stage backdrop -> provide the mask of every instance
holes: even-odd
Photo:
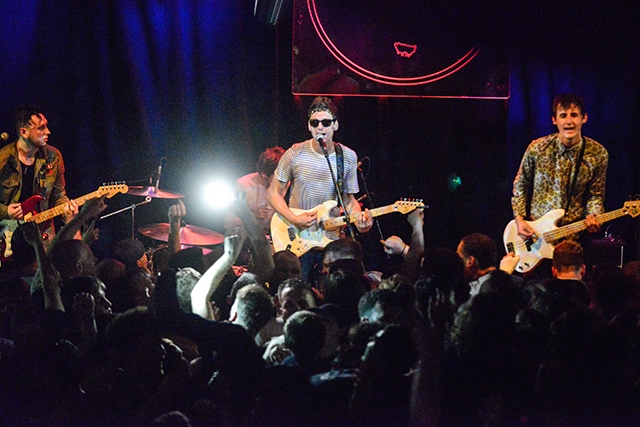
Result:
[[[73,198],[94,190],[103,182],[124,180],[133,185],[145,185],[164,157],[161,187],[184,194],[188,210],[187,223],[220,230],[221,214],[208,211],[200,201],[200,186],[211,177],[234,179],[253,170],[259,152],[276,144],[285,147],[308,137],[305,111],[312,97],[292,95],[292,15],[284,15],[275,27],[254,20],[252,2],[229,0],[112,0],[108,1],[24,0],[0,2],[0,97],[0,131],[8,131],[14,140],[12,112],[19,103],[38,102],[46,111],[52,128],[50,143],[62,151],[66,161],[69,193]],[[503,228],[511,218],[510,188],[521,157],[531,139],[554,131],[550,118],[550,103],[556,92],[573,91],[585,97],[590,117],[583,131],[607,146],[610,156],[606,206],[610,210],[619,208],[629,195],[639,191],[640,101],[638,62],[638,6],[613,7],[604,2],[566,1],[561,8],[557,2],[493,2],[490,10],[467,0],[458,0],[457,9],[482,18],[471,23],[486,31],[486,43],[510,63],[510,100],[369,98],[336,98],[341,114],[337,139],[354,148],[365,161],[365,177],[374,205],[386,205],[401,197],[423,198],[430,208],[426,213],[427,244],[454,247],[461,236],[478,230],[500,240]],[[135,226],[166,221],[167,200],[155,200],[136,209]],[[107,240],[129,233],[132,219],[128,212],[99,222]],[[385,237],[394,232],[408,238],[408,225],[400,215],[388,215],[380,221]],[[635,249],[635,223],[627,218],[611,223],[611,231],[619,234]],[[117,196],[109,201],[110,211],[142,201],[133,196]],[[433,20],[451,21],[443,8]],[[370,238],[374,247],[378,238],[375,229]],[[366,9],[368,2],[354,2]]]

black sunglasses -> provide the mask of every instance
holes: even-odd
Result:
[[[308,123],[312,126],[310,127],[316,128],[321,122],[324,127],[326,127],[330,126],[333,122],[337,120],[338,119],[326,119],[320,120],[314,119],[310,119]]]

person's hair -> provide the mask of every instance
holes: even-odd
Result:
[[[130,238],[119,240],[113,247],[114,258],[124,264],[128,268],[137,267],[137,261],[142,258],[145,253],[145,248],[142,242],[138,240]]]
[[[258,172],[268,177],[274,174],[274,172],[281,158],[285,151],[282,147],[274,146],[275,147],[268,148],[260,154],[256,167]]]
[[[298,278],[290,278],[283,281],[279,286],[277,292],[278,300],[282,303],[282,296],[285,289],[289,288],[292,290],[300,290],[301,292],[305,292],[312,293],[310,286],[303,281],[302,279]]]
[[[308,110],[308,117],[309,119],[313,113],[324,111],[328,112],[332,115],[333,119],[338,119],[338,112],[337,108],[331,99],[324,97],[316,97],[312,102]]]
[[[384,315],[384,321],[381,319],[377,320],[386,323],[390,319],[396,320],[402,307],[400,299],[397,293],[388,289],[375,289],[365,293],[360,299],[358,303],[358,313],[361,318],[369,317],[376,306],[378,304]]]
[[[338,259],[346,259],[344,258],[355,259],[361,262],[363,259],[363,249],[361,244],[357,241],[353,239],[349,238],[343,238],[330,242],[324,249],[324,254],[331,253],[336,255],[335,258]]]
[[[146,307],[136,307],[120,314],[116,316],[107,328],[107,341],[111,348],[122,350],[129,350],[135,348],[135,343],[143,336],[152,333],[156,333],[158,330],[157,324],[151,311]]]
[[[178,270],[175,275],[176,279],[176,291],[180,308],[184,311],[190,313],[192,312],[191,297],[191,293],[196,284],[201,278],[201,274],[194,269],[189,267]]]
[[[323,290],[324,298],[325,303],[335,304],[345,309],[349,316],[357,320],[358,302],[367,290],[367,286],[361,271],[354,271],[354,267],[345,265],[344,267],[336,266],[337,261],[332,266],[329,275],[325,278]],[[341,265],[345,264],[347,261],[353,264],[362,265],[358,261],[352,260],[339,260]]]
[[[117,313],[121,313],[128,310],[139,306],[139,298],[141,290],[141,286],[148,283],[152,284],[150,275],[144,270],[140,268],[136,268],[130,270],[107,288],[106,295],[109,300],[112,304],[112,310]]]
[[[251,285],[259,285],[260,283],[257,275],[253,273],[247,272],[243,272],[236,280],[233,284],[230,291],[229,298],[229,304],[233,304],[239,291],[246,286]]]
[[[291,350],[298,361],[302,366],[314,360],[325,344],[326,326],[324,319],[319,315],[306,310],[302,310],[291,315],[284,325],[284,335],[286,347]]]
[[[473,256],[476,260],[480,269],[485,269],[489,267],[495,267],[497,262],[497,249],[495,241],[487,235],[480,233],[473,233],[462,238],[462,252],[466,257]]]
[[[76,264],[85,256],[92,252],[89,246],[80,240],[75,239],[58,241],[50,254],[50,259],[53,265],[63,278],[66,278],[75,271]]]
[[[35,105],[20,105],[15,111],[15,118],[16,130],[19,135],[21,127],[27,127],[32,121],[32,116],[40,116],[44,115],[43,111],[39,106]]]
[[[568,109],[573,105],[578,108],[583,116],[585,115],[586,111],[584,101],[582,98],[572,93],[563,93],[557,95],[553,100],[551,116],[555,118],[558,108],[560,107],[564,109]]]
[[[237,322],[242,326],[253,336],[261,330],[275,314],[274,307],[271,297],[265,289],[257,285],[250,284],[244,287],[238,291],[236,300],[237,318]]]
[[[558,271],[579,270],[584,263],[584,252],[582,246],[577,242],[570,240],[565,240],[555,245],[553,256],[553,265]]]
[[[179,269],[190,267],[203,274],[206,270],[203,259],[203,255],[202,248],[194,246],[179,250],[170,257],[168,264],[168,268]]]

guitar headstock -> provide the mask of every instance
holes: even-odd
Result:
[[[628,201],[624,203],[624,207],[623,208],[626,214],[630,215],[631,217],[635,217],[639,215],[640,213],[640,200],[636,200],[632,201]]]
[[[416,209],[421,208],[425,208],[425,204],[424,204],[422,199],[403,199],[395,202],[393,206],[395,210],[403,214],[409,213]]]
[[[128,186],[123,182],[118,182],[114,183],[106,184],[101,185],[97,191],[101,197],[106,196],[108,199],[119,193],[128,193]]]

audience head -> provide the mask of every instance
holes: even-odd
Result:
[[[247,330],[253,338],[268,322],[274,315],[274,306],[271,297],[262,286],[254,285],[248,285],[241,288],[238,292],[233,306],[231,310],[233,318],[231,319],[233,323],[238,324]]]
[[[300,278],[302,269],[299,258],[292,252],[287,250],[282,250],[273,254],[274,270],[269,281],[269,286],[268,290],[271,295],[275,295],[280,284],[285,280],[291,278]]]
[[[192,312],[191,293],[196,284],[201,279],[201,274],[194,269],[188,267],[178,270],[175,275],[176,283],[176,291],[180,308],[184,311],[189,313]]]
[[[76,276],[91,276],[95,274],[96,258],[88,245],[80,240],[73,239],[60,241],[55,245],[50,255],[50,259],[56,269],[60,274],[63,280],[67,281]]]
[[[343,238],[331,242],[324,248],[323,255],[323,273],[327,274],[332,265],[336,260],[343,259],[352,259],[362,263],[364,258],[362,245],[354,239],[348,238]],[[361,268],[364,274],[364,267]]]
[[[360,262],[352,259],[339,259],[334,262],[330,269],[329,274],[325,277],[323,289],[324,303],[335,304],[343,308],[347,312],[349,317],[356,323],[358,319],[357,310],[358,302],[367,289],[366,281],[363,276],[362,265]]]
[[[403,317],[403,306],[397,293],[387,289],[375,289],[364,294],[360,299],[358,305],[358,311],[361,322],[378,322],[387,325],[389,324],[402,323]]]
[[[279,286],[277,295],[279,311],[282,317],[285,321],[294,313],[300,310],[306,310],[316,306],[313,291],[302,279],[296,278],[284,280]]]
[[[584,252],[582,246],[577,242],[570,240],[564,240],[555,246],[553,254],[553,263],[552,270],[554,277],[565,278],[570,278],[578,280],[581,280],[586,270],[586,267],[584,263]]]
[[[171,256],[168,263],[168,268],[177,269],[181,269],[189,267],[194,269],[202,274],[206,271],[202,248],[198,247],[187,247],[189,248],[182,249]]]
[[[113,248],[114,258],[124,264],[127,269],[140,268],[148,269],[148,260],[144,245],[138,240],[129,238],[118,241]]]
[[[112,305],[105,295],[106,288],[103,282],[95,277],[89,276],[77,276],[67,282],[61,289],[61,298],[66,311],[73,310],[74,301],[77,294],[84,293],[89,294],[93,297],[95,304],[94,313],[96,317],[112,314]]]
[[[326,324],[320,315],[306,310],[300,310],[290,316],[286,322],[284,328],[284,335],[286,347],[291,350],[301,367],[310,367],[316,362],[319,355],[325,344]]]
[[[113,311],[117,313],[121,313],[130,309],[141,306],[147,306],[150,301],[150,297],[153,292],[154,286],[150,273],[146,270],[139,268],[127,271],[124,275],[111,286],[107,288],[107,296],[113,305]]]
[[[261,285],[258,276],[253,273],[247,272],[243,272],[235,281],[231,288],[230,293],[227,297],[226,303],[231,307],[235,302],[238,291],[244,287],[250,285]]]
[[[462,260],[464,265],[464,271],[465,275],[468,280],[476,280],[488,269],[496,267],[497,261],[497,250],[495,241],[488,236],[480,233],[474,233],[463,237],[458,246],[457,253]]]

